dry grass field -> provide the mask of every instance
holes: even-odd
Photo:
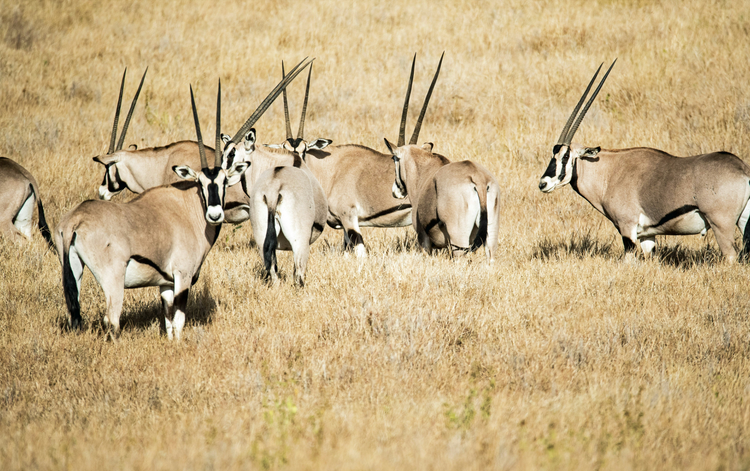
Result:
[[[283,283],[268,287],[249,224],[224,227],[191,294],[183,342],[170,344],[159,332],[160,305],[157,288],[127,291],[119,341],[110,342],[102,331],[103,295],[90,273],[83,278],[83,330],[68,333],[59,262],[38,233],[26,244],[0,239],[0,469],[32,469],[749,469],[750,453],[750,266],[723,264],[714,237],[658,238],[657,260],[627,263],[615,228],[568,187],[545,196],[536,188],[563,124],[598,64],[619,61],[576,136],[576,141],[606,148],[653,146],[680,156],[723,149],[750,161],[750,3],[743,1],[562,0],[357,2],[262,0],[253,2],[38,0],[0,0],[0,154],[17,160],[37,177],[51,225],[83,200],[94,198],[103,173],[91,157],[106,152],[121,74],[127,66],[126,100],[130,100],[144,67],[151,67],[125,145],[154,146],[194,137],[188,85],[194,87],[205,136],[212,136],[216,80],[222,78],[224,131],[232,135],[280,77],[280,63],[316,56],[306,134],[384,150],[383,137],[395,139],[412,53],[418,52],[412,108],[420,106],[442,50],[447,54],[420,137],[452,160],[473,159],[490,168],[504,191],[497,263],[487,267],[483,251],[457,261],[419,251],[412,228],[364,230],[370,256],[363,261],[341,252],[342,234],[329,228],[313,247],[305,289],[293,288],[291,255],[280,256]],[[284,139],[283,110],[278,101],[256,125],[261,143]],[[290,85],[290,105],[299,111],[304,80]]]

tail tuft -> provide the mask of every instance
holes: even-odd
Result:
[[[70,244],[65,246],[63,257],[63,287],[65,299],[69,314],[69,326],[74,329],[80,328],[81,321],[79,295],[77,281],[71,267],[70,260],[70,245],[74,244],[77,233],[73,233]]]

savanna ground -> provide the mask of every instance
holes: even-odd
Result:
[[[194,137],[187,85],[194,86],[205,136],[212,136],[216,80],[223,79],[223,125],[231,135],[280,77],[280,63],[316,56],[306,134],[383,149],[383,137],[395,139],[412,53],[418,52],[411,127],[441,52],[447,55],[420,137],[454,160],[479,160],[495,174],[504,192],[497,263],[488,268],[482,251],[455,262],[442,253],[429,258],[417,249],[412,228],[365,230],[370,257],[360,261],[341,252],[341,233],[328,229],[312,249],[306,289],[291,286],[291,257],[281,256],[284,283],[267,287],[249,226],[225,226],[191,295],[184,342],[170,344],[159,332],[160,305],[156,288],[127,292],[121,340],[111,343],[101,331],[104,298],[90,273],[85,276],[82,296],[85,324],[80,334],[66,331],[60,265],[37,233],[29,244],[0,240],[0,469],[231,469],[236,468],[393,469],[746,469],[750,464],[750,275],[748,265],[722,265],[714,237],[659,238],[658,260],[625,264],[616,229],[568,187],[543,196],[536,187],[563,124],[595,68],[618,57],[615,69],[577,134],[576,141],[605,148],[653,146],[681,156],[723,149],[750,160],[750,3],[685,1],[354,2],[304,2],[0,1],[0,154],[17,160],[38,178],[51,225],[81,201],[94,197],[102,170],[90,157],[106,151],[121,73],[128,66],[126,101],[131,98],[143,68],[151,68],[125,145],[153,146]],[[283,112],[277,102],[256,126],[261,142],[280,142],[284,137]],[[290,87],[291,106],[298,114],[304,86],[301,79]]]

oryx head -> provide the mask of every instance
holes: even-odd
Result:
[[[425,99],[413,133],[409,142],[409,146],[405,145],[405,131],[406,121],[415,68],[416,54],[414,56],[401,119],[398,143],[395,149],[386,138],[385,143],[391,155],[395,165],[395,179],[392,188],[392,193],[395,198],[403,199],[407,197],[406,177],[414,163],[415,158],[431,157],[433,145],[432,143],[426,143],[421,147],[416,145],[423,120],[429,101],[439,74],[444,55],[443,51],[436,71]]]
[[[316,139],[310,142],[306,141],[303,136],[304,125],[309,94],[312,66],[311,65],[309,70],[301,117],[298,131],[296,139],[293,136],[291,126],[286,90],[283,91],[283,98],[286,126],[286,140],[281,144],[271,144],[266,146],[272,148],[282,148],[297,155],[304,160],[306,159],[306,154],[308,150],[321,150],[331,144],[333,140],[321,138]],[[286,76],[284,69],[284,65],[282,60],[282,77]]]
[[[105,166],[105,171],[104,178],[98,192],[99,199],[110,200],[112,196],[128,188],[126,181],[129,175],[123,175],[122,172],[127,172],[127,169],[120,169],[118,165],[122,158],[122,153],[135,150],[136,146],[132,145],[128,150],[124,151],[122,149],[127,130],[148,69],[147,67],[144,73],[136,93],[133,99],[119,139],[115,145],[117,131],[120,112],[122,102],[124,85],[127,69],[126,67],[122,80],[109,147],[107,154],[94,157],[93,160]]]
[[[263,101],[233,137],[223,134],[219,137],[224,144],[222,162],[225,167],[230,166],[236,161],[252,163],[251,156],[256,147],[256,132],[253,126],[271,104],[282,92],[285,94],[287,85],[309,65],[313,63],[314,58],[303,66],[302,64],[308,59],[305,58],[292,69],[288,75],[284,75],[283,79],[279,83]]]
[[[571,145],[572,139],[586,113],[599,92],[616,61],[615,59],[578,117],[576,116],[597,77],[602,65],[597,70],[569,118],[557,142],[553,148],[553,156],[545,172],[540,179],[539,188],[543,193],[551,192],[556,188],[570,183],[574,173],[575,164],[578,158],[585,157],[595,157],[601,148],[588,148],[576,145]]]
[[[221,88],[219,80],[216,117],[216,136],[215,159],[213,167],[209,167],[206,157],[192,87],[190,86],[192,108],[196,129],[202,169],[198,172],[186,165],[173,167],[173,171],[182,179],[197,182],[200,186],[200,192],[205,209],[205,220],[212,225],[218,225],[224,222],[224,208],[226,188],[239,182],[242,175],[250,165],[246,162],[234,162],[228,169],[222,168],[222,154],[220,148],[221,137],[220,128],[220,114]]]

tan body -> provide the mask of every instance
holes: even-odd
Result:
[[[406,145],[393,150],[396,163],[396,180],[392,187],[394,196],[411,195],[413,225],[417,233],[420,244],[426,251],[431,252],[433,248],[448,248],[453,255],[459,255],[475,249],[484,243],[488,264],[493,262],[498,241],[499,219],[499,185],[486,168],[471,161],[451,162],[441,155],[432,153],[432,143],[422,146]]]
[[[328,204],[322,187],[300,156],[283,150],[279,151],[255,146],[255,131],[251,130],[239,146],[227,141],[223,159],[250,162],[250,168],[245,174],[250,194],[250,217],[254,235],[268,274],[274,284],[278,278],[275,250],[292,250],[294,255],[295,283],[300,286],[304,285],[307,262],[311,244],[315,242],[323,232],[328,212]]]
[[[51,238],[47,225],[41,200],[38,185],[34,177],[23,167],[9,158],[0,157],[0,234],[17,240],[22,237],[31,238],[33,223],[32,219],[35,205],[38,209],[38,226],[41,233],[51,246]]]
[[[167,332],[171,339],[173,331],[179,337],[185,319],[184,315],[189,289],[197,280],[202,264],[215,241],[221,227],[207,224],[200,194],[200,186],[193,183],[180,182],[173,185],[151,189],[128,203],[117,203],[91,200],[84,202],[63,217],[55,231],[55,240],[65,276],[73,276],[77,289],[75,296],[76,304],[84,265],[89,268],[104,292],[107,306],[105,320],[116,334],[119,329],[119,319],[122,308],[124,289],[159,286],[164,303]],[[81,316],[75,317],[76,310],[68,308],[72,314],[70,325],[76,328]],[[174,304],[177,309],[168,309],[167,304]],[[158,231],[159,237],[154,237],[154,231]],[[68,282],[66,290],[73,288]]]
[[[708,229],[713,229],[719,248],[728,261],[734,261],[738,255],[734,245],[734,228],[739,226],[748,247],[747,221],[750,216],[750,167],[732,153],[720,152],[689,157],[676,157],[655,149],[639,148],[616,150],[602,150],[572,145],[569,163],[572,174],[569,181],[573,188],[611,221],[621,234],[627,252],[631,252],[639,242],[645,255],[650,255],[655,245],[655,235],[676,235],[705,234]],[[557,186],[549,186],[542,191],[550,191]]]
[[[175,166],[185,165],[195,168],[201,168],[198,143],[194,141],[181,141],[161,147],[138,149],[133,146],[126,150],[120,150],[113,153],[95,157],[94,160],[106,166],[104,181],[99,189],[99,199],[110,200],[115,193],[128,189],[132,192],[138,194],[148,189],[181,181],[171,169]],[[250,202],[246,191],[244,179],[243,184],[227,188],[225,199],[225,222],[236,224],[246,221],[250,216],[245,207]],[[223,167],[228,168],[234,162],[223,162]],[[206,146],[206,152],[214,154],[214,149]]]

